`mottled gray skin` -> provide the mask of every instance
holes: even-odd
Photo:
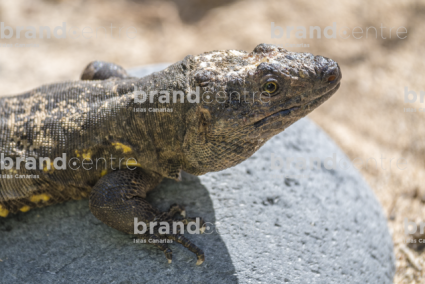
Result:
[[[97,62],[90,64],[83,73],[81,81],[61,83],[43,86],[22,95],[0,98],[0,153],[15,160],[20,157],[33,157],[37,159],[36,169],[26,170],[23,162],[20,169],[1,170],[1,174],[13,175],[10,179],[0,179],[0,216],[71,199],[85,198],[90,194],[90,204],[93,214],[108,225],[121,231],[132,233],[134,216],[146,221],[155,220],[173,221],[177,213],[183,213],[183,207],[173,205],[169,212],[160,213],[145,201],[146,193],[155,188],[162,178],[178,179],[181,170],[196,175],[222,170],[235,165],[247,159],[269,139],[309,113],[335,93],[340,85],[341,73],[337,63],[330,59],[306,53],[294,53],[272,45],[260,44],[250,53],[232,50],[208,52],[197,56],[189,56],[165,69],[141,79],[129,77],[121,67],[112,64]],[[182,244],[198,255],[198,265],[204,258],[202,251],[180,235],[162,235],[157,232],[144,238],[169,238]],[[66,153],[66,169],[49,169],[47,165],[38,165],[38,157],[49,157],[52,161]],[[199,87],[201,99],[195,104],[185,97],[183,102],[173,102],[173,91],[182,91],[185,95]],[[137,102],[142,91],[148,94],[152,91],[168,91],[170,102],[166,102],[165,96],[157,95],[142,104]],[[136,112],[136,108],[170,108],[173,112]],[[157,245],[171,262],[171,252],[166,245]],[[13,178],[17,174],[34,174],[39,178]],[[82,159],[92,160],[93,164],[82,167]],[[74,161],[81,167],[77,171],[71,166]]]

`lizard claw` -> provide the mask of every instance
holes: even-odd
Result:
[[[204,262],[205,258],[203,254],[202,256],[199,257],[196,263],[196,265],[200,265]]]
[[[166,249],[165,248],[164,253],[168,261],[168,264],[171,264],[172,262],[172,253],[171,248],[170,250],[167,246]]]

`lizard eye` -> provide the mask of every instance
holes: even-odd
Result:
[[[270,94],[271,94],[275,93],[278,89],[278,87],[277,83],[273,82],[266,82],[263,86],[263,90]]]

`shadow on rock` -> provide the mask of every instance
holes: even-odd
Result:
[[[231,258],[225,244],[217,233],[198,235],[191,235],[186,232],[185,236],[205,251],[206,261],[200,266],[195,266],[196,256],[179,244],[169,244],[173,252],[173,264],[168,264],[162,251],[150,245],[133,243],[133,236],[124,234],[105,225],[95,218],[90,212],[87,199],[82,201],[72,201],[11,216],[0,221],[0,283],[66,283],[73,282],[96,283],[167,283],[206,282],[233,283],[238,282]],[[188,216],[193,217],[199,216],[212,223],[216,221],[212,201],[207,190],[200,182],[199,178],[188,174],[183,174],[183,180],[179,182],[165,180],[147,197],[158,209],[165,210],[174,202],[185,206]]]

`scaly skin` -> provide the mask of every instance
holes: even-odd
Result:
[[[312,111],[335,93],[340,85],[341,73],[337,63],[330,59],[306,53],[293,53],[272,45],[260,44],[250,53],[232,50],[208,52],[197,56],[189,56],[162,71],[140,79],[129,77],[123,68],[110,63],[96,62],[90,64],[83,73],[81,81],[61,83],[43,86],[22,95],[0,98],[0,153],[12,160],[14,166],[9,169],[6,162],[0,172],[0,216],[5,217],[10,213],[25,212],[33,208],[73,199],[89,197],[91,213],[108,225],[129,234],[133,233],[134,217],[147,223],[154,220],[172,223],[181,219],[186,225],[192,218],[179,218],[175,215],[185,215],[183,207],[174,204],[168,212],[160,213],[145,200],[147,193],[155,188],[164,177],[178,180],[181,169],[195,175],[222,170],[236,165],[248,158],[269,139]],[[153,234],[137,235],[145,239],[170,239],[182,244],[197,255],[199,265],[205,260],[203,252],[180,234],[163,234],[156,227]],[[173,102],[173,91],[181,91],[185,94],[195,91],[197,86],[200,91],[200,102],[192,102],[187,98]],[[169,103],[161,93],[140,103],[142,91],[148,94],[152,91],[170,91]],[[66,155],[64,170],[62,163],[51,164],[39,161],[40,156],[51,160]],[[136,112],[140,108],[170,108],[173,112]],[[170,263],[173,254],[166,244],[157,242],[156,246],[163,250]],[[35,158],[35,163],[30,166],[28,160]],[[16,167],[19,157],[21,168]]]

